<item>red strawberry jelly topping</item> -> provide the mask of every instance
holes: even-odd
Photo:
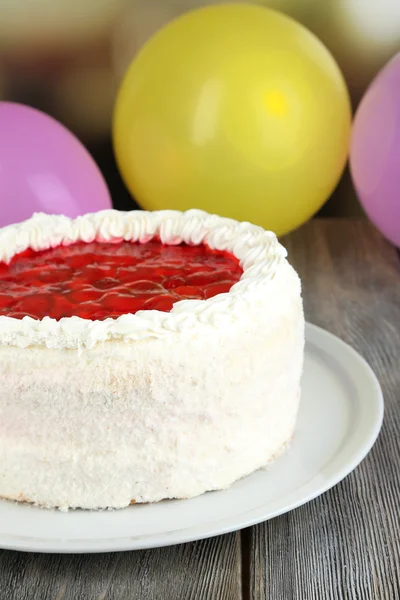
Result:
[[[167,246],[158,241],[151,241],[144,244],[123,242],[117,244],[97,242],[76,244],[38,252],[28,250],[14,257],[9,265],[0,262],[0,314],[20,319],[27,315],[39,319],[48,316],[57,319],[64,317],[77,316],[88,319],[116,318],[127,313],[135,313],[140,310],[153,309],[169,312],[175,302],[184,299],[206,299],[229,290],[240,278],[243,272],[237,259],[227,252],[215,251],[204,245],[190,246],[183,244],[176,246]]]

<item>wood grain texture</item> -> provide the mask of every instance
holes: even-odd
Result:
[[[218,598],[237,600],[241,599],[240,560],[240,533],[233,533],[228,535],[198,542],[154,550],[86,555],[64,555],[32,554],[4,551],[0,554],[0,600],[187,600],[214,600]]]
[[[306,319],[331,331],[356,348],[368,361],[375,371],[382,386],[385,399],[385,413],[383,429],[372,451],[356,470],[332,490],[299,509],[247,531],[250,561],[248,589],[248,598],[260,600],[311,600],[330,599],[395,600],[400,598],[400,346],[400,263],[396,251],[365,221],[313,221],[284,240],[290,259],[303,279]]]
[[[400,333],[400,264],[398,255],[366,221],[315,220],[284,240],[290,259],[302,277],[307,319],[328,329],[355,347],[372,365],[383,387],[386,408],[383,430],[371,453],[355,471],[329,492],[299,509],[254,528],[212,539],[158,550],[94,555],[47,555],[0,551],[0,600],[239,600],[381,600],[400,600]]]

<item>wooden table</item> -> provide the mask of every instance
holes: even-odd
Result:
[[[356,348],[372,365],[382,385],[385,399],[385,416],[382,432],[371,452],[359,467],[340,484],[314,501],[285,515],[249,529],[212,539],[157,550],[96,555],[64,555],[28,554],[6,551],[0,552],[0,600],[50,599],[55,600],[137,600],[239,600],[255,600],[400,599],[400,269],[399,255],[368,223],[356,220],[316,220],[284,239],[292,262],[302,276],[307,319],[335,333]]]

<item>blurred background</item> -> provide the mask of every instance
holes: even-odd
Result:
[[[135,206],[118,173],[113,157],[111,141],[111,119],[116,93],[126,68],[148,38],[168,21],[190,9],[205,5],[219,3],[219,0],[0,0],[0,100],[18,101],[38,108],[55,117],[75,133],[90,151],[99,165],[109,185],[115,208],[130,209]],[[344,74],[350,93],[354,112],[363,94],[376,73],[400,47],[400,0],[252,0],[256,4],[262,4],[288,14],[313,31],[332,52]],[[336,190],[321,212],[331,216],[359,216],[362,212],[346,170]]]

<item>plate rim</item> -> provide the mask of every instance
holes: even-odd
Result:
[[[236,515],[201,524],[165,532],[123,537],[78,539],[70,538],[39,538],[35,536],[23,536],[0,533],[0,548],[8,550],[61,554],[70,553],[76,554],[127,551],[156,548],[185,543],[217,536],[253,526],[291,511],[322,495],[345,478],[361,463],[371,450],[381,430],[384,414],[384,401],[381,386],[375,373],[367,361],[351,346],[336,335],[317,325],[306,321],[305,334],[306,344],[310,344],[325,352],[335,361],[343,365],[323,347],[333,343],[352,357],[368,376],[371,389],[369,409],[371,402],[375,409],[370,415],[369,430],[347,460],[317,488],[313,489],[312,482],[318,471],[310,481],[288,492],[284,498],[289,498],[281,507],[271,511],[266,510],[265,505],[240,512]],[[295,499],[303,488],[305,493],[299,498]],[[223,494],[224,490],[211,493]],[[0,505],[8,500],[0,500]]]

